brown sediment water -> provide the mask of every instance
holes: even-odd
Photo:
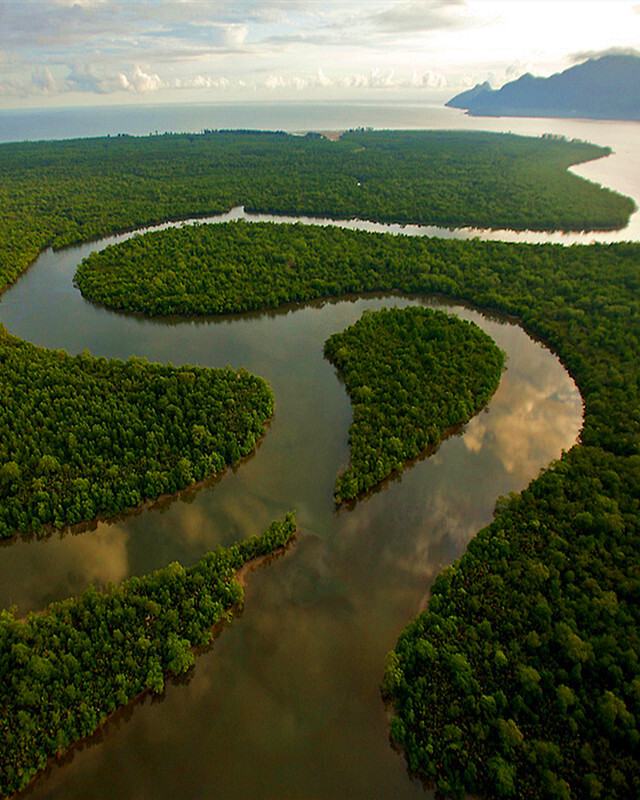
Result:
[[[152,320],[111,313],[87,303],[71,285],[75,265],[94,245],[47,253],[1,298],[0,315],[9,331],[41,345],[122,358],[137,355],[156,361],[245,368],[266,378],[275,392],[275,416],[259,449],[235,469],[197,489],[75,535],[53,534],[46,540],[18,539],[0,550],[0,591],[4,608],[16,604],[20,615],[83,590],[89,582],[117,581],[179,561],[187,567],[209,550],[260,532],[272,520],[295,508],[301,533],[291,554],[252,574],[246,588],[246,611],[229,626],[210,651],[200,654],[186,680],[168,683],[162,700],[140,703],[100,733],[100,744],[86,744],[31,789],[33,798],[191,797],[407,798],[424,796],[422,788],[407,777],[403,759],[389,747],[386,715],[378,693],[385,655],[406,623],[418,611],[436,572],[462,554],[471,536],[490,519],[497,496],[523,488],[537,472],[573,444],[580,429],[582,409],[579,393],[557,358],[511,321],[442,299],[381,295],[326,301],[264,313],[205,320]],[[334,478],[348,460],[347,432],[351,417],[349,401],[333,367],[322,357],[325,338],[355,321],[367,307],[430,305],[478,322],[508,354],[507,368],[490,405],[436,450],[351,507],[334,509]]]

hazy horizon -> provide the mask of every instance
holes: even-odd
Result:
[[[528,71],[541,76],[557,73],[586,58],[610,52],[628,52],[640,49],[640,3],[633,0],[577,3],[570,0],[354,0],[347,8],[334,0],[235,0],[231,3],[196,0],[141,0],[134,5],[116,0],[7,0],[0,4],[0,109],[11,109],[183,103],[281,102],[286,101],[419,102],[438,103],[484,80],[496,88]]]

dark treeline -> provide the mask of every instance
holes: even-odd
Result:
[[[367,312],[354,324],[341,333],[334,334],[325,342],[324,353],[340,372],[353,406],[353,421],[349,429],[350,463],[336,481],[335,498],[337,502],[353,498],[371,488],[429,447],[437,444],[448,428],[467,421],[488,401],[498,385],[504,362],[504,355],[487,334],[474,324],[440,312],[422,308],[384,309],[374,313]]]
[[[215,236],[235,238],[264,236],[274,252],[264,271],[232,263],[215,277],[220,296],[244,295],[248,305],[377,290],[441,293],[519,317],[526,328],[552,346],[574,377],[583,396],[585,417],[580,443],[521,494],[499,503],[494,521],[435,588],[430,606],[402,636],[385,677],[385,690],[396,706],[392,735],[403,745],[411,768],[445,795],[458,796],[465,791],[487,796],[628,798],[640,795],[637,733],[640,710],[638,644],[640,581],[640,403],[638,382],[640,343],[640,244],[624,244],[563,247],[401,237],[340,230],[274,225],[254,234],[248,224],[221,226]],[[184,287],[189,285],[189,269],[184,270]]]
[[[134,577],[117,586],[110,585],[102,592],[91,586],[81,596],[53,604],[41,613],[19,620],[7,611],[0,612],[0,793],[4,797],[24,788],[38,771],[44,769],[50,757],[62,755],[74,742],[93,733],[108,716],[145,690],[162,693],[166,675],[185,673],[195,660],[191,649],[212,642],[212,627],[229,616],[232,608],[242,602],[243,591],[234,574],[248,561],[287,546],[297,532],[293,514],[288,514],[283,521],[273,522],[263,534],[226,548],[207,553],[197,564],[187,569],[175,563],[142,578]]]
[[[215,370],[192,367],[172,368],[132,358],[126,362],[93,358],[87,353],[72,357],[61,351],[43,350],[9,335],[0,324],[0,538],[49,526],[58,528],[139,505],[144,500],[180,490],[237,462],[253,449],[273,412],[273,394],[265,382],[243,370]]]
[[[390,221],[523,229],[613,229],[625,226],[633,207],[632,201],[567,173],[567,166],[606,155],[608,150],[588,144],[474,132],[381,132],[353,131],[334,143],[323,138],[237,132],[156,136],[144,138],[122,137],[0,145],[0,284],[13,281],[45,246],[57,247],[167,220],[220,213],[238,204],[255,211],[354,217]]]

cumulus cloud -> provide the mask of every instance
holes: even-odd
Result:
[[[102,75],[98,73],[94,65],[87,63],[75,62],[66,78],[64,86],[66,91],[76,91],[100,94],[108,94],[112,92],[125,89],[128,82],[126,78],[118,74],[108,75]]]
[[[284,88],[288,85],[283,76],[279,75],[271,75],[266,78],[265,83],[266,88],[272,91],[278,89]]]
[[[110,74],[100,73],[93,64],[75,62],[59,90],[70,92],[86,92],[100,94],[108,94],[121,91],[142,94],[158,91],[167,85],[156,73],[148,71],[137,65],[127,73],[123,71]]]
[[[328,75],[323,68],[319,67],[314,75],[271,74],[262,81],[262,85],[272,91],[291,89],[299,90],[309,89],[376,90],[401,88],[414,89],[442,89],[447,87],[447,81],[444,74],[434,71],[428,71],[423,73],[416,71],[398,74],[394,69],[383,69],[375,66],[367,73],[359,72],[347,74]]]
[[[229,79],[223,76],[216,78],[204,75],[199,75],[186,78],[177,78],[172,81],[170,85],[172,88],[183,89],[205,89],[226,90],[231,87],[231,83]]]
[[[31,96],[80,92],[98,94],[109,94],[117,92],[128,92],[138,94],[153,93],[169,85],[156,73],[136,65],[131,70],[111,73],[101,73],[93,64],[76,62],[69,69],[67,74],[56,79],[48,67],[34,67],[29,80],[7,79],[0,84],[0,94],[26,97]],[[185,80],[185,85],[191,84]]]
[[[326,76],[321,68],[319,68],[317,74],[317,81],[319,86],[326,88],[333,85],[333,81]]]
[[[11,97],[40,97],[51,96],[75,89],[74,81],[68,81],[64,79],[56,79],[49,66],[34,66],[30,72],[25,72],[19,77],[12,75],[3,78],[0,82],[0,96]],[[78,84],[82,80],[79,72],[77,76]],[[92,87],[91,91],[96,91]]]
[[[32,85],[37,93],[46,94],[54,94],[57,90],[57,84],[48,67],[38,67],[33,70],[32,77]]]
[[[157,91],[165,86],[163,82],[157,74],[146,72],[137,64],[132,73],[128,76],[122,73],[119,74],[119,80],[123,88],[131,92],[143,94]]]
[[[422,77],[422,85],[430,89],[443,89],[447,88],[447,80],[445,75],[441,73],[432,71],[427,71]]]

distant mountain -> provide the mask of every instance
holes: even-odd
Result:
[[[467,109],[469,114],[475,116],[577,117],[597,119],[640,120],[640,56],[628,55],[607,55],[592,59],[547,78],[535,77],[529,73],[495,91],[486,82],[458,95],[445,104],[450,107]]]

